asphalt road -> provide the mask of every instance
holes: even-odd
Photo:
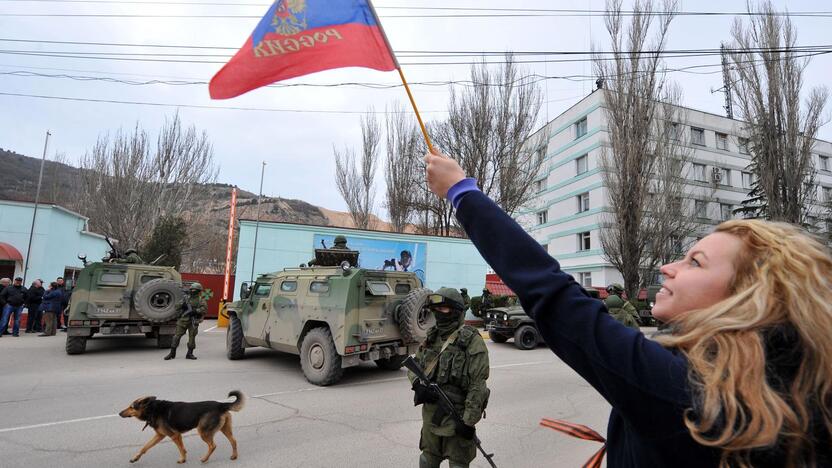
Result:
[[[252,467],[416,467],[419,453],[420,409],[414,407],[405,371],[383,371],[370,364],[347,370],[343,381],[332,387],[317,387],[305,381],[296,356],[249,348],[243,361],[228,361],[224,353],[225,332],[207,321],[198,337],[197,361],[184,360],[184,342],[175,361],[162,361],[165,351],[156,349],[154,342],[138,337],[98,338],[88,343],[86,355],[69,356],[64,353],[65,333],[55,337],[3,336],[0,342],[0,467],[112,467],[117,466],[174,467],[179,453],[168,439],[154,448],[133,466],[127,461],[153,434],[150,429],[141,432],[143,422],[119,418],[116,414],[137,397],[151,395],[170,400],[223,400],[231,389],[241,389],[249,398],[243,411],[233,414],[234,432],[239,444],[240,459],[230,462],[230,445],[219,432],[216,437],[218,447],[208,464],[215,466]],[[598,443],[574,439],[538,425],[542,417],[560,418],[590,426],[604,434],[610,406],[544,346],[532,351],[519,351],[511,343],[497,344],[488,341],[492,371],[488,384],[492,391],[486,419],[476,426],[480,437],[499,467],[581,466],[599,447]],[[185,437],[189,465],[198,464],[206,446],[194,431]],[[479,456],[471,466],[484,467],[488,464]]]

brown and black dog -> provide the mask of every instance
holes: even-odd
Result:
[[[134,417],[146,423],[143,429],[150,425],[157,434],[129,461],[132,463],[137,461],[151,448],[160,442],[167,436],[176,444],[180,453],[179,463],[186,463],[186,452],[181,435],[195,428],[208,447],[208,451],[200,461],[206,463],[216,447],[213,439],[216,432],[221,431],[228,439],[232,448],[231,460],[237,459],[237,444],[232,432],[232,419],[230,411],[239,411],[244,407],[245,397],[239,390],[229,392],[228,397],[235,397],[235,401],[228,403],[213,401],[191,402],[175,402],[158,399],[154,396],[140,398],[136,400],[127,408],[118,413],[123,418]]]

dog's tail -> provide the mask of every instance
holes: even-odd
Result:
[[[242,392],[238,390],[233,391],[229,392],[228,397],[235,397],[235,401],[231,403],[226,403],[227,407],[227,410],[238,412],[243,408],[246,400],[246,396]]]

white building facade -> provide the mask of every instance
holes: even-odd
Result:
[[[623,281],[621,273],[605,260],[601,240],[602,221],[610,219],[607,192],[602,176],[601,154],[609,150],[604,93],[596,90],[543,127],[533,138],[544,135],[548,141],[537,181],[534,185],[535,196],[522,212],[519,220],[529,233],[561,264],[562,268],[585,287],[597,287]],[[733,212],[747,197],[753,178],[747,168],[751,158],[743,134],[741,121],[688,108],[679,108],[676,116],[679,141],[690,153],[690,167],[686,168],[688,202],[701,226],[695,237],[701,237],[722,221],[734,218]],[[832,143],[817,140],[812,153],[816,169],[815,180],[818,201],[829,201],[832,194]],[[829,231],[817,218],[809,218],[819,231]],[[687,245],[696,238],[684,240]]]

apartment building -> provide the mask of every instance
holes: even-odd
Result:
[[[601,155],[609,146],[603,92],[596,90],[543,127],[534,137],[543,137],[548,141],[538,179],[534,185],[535,196],[517,218],[528,232],[560,262],[563,269],[585,286],[602,286],[622,281],[621,273],[605,260],[601,240],[602,220],[609,219],[608,195],[601,174]],[[690,151],[691,166],[686,168],[688,201],[701,225],[696,237],[701,237],[720,222],[734,217],[733,211],[747,196],[754,178],[747,168],[750,162],[747,142],[742,135],[742,123],[722,116],[687,108],[679,108],[675,133],[681,144]],[[815,181],[818,201],[832,199],[832,143],[818,140],[813,151],[816,173]],[[830,230],[817,219],[809,219],[820,230]],[[696,239],[680,239],[680,248]]]

